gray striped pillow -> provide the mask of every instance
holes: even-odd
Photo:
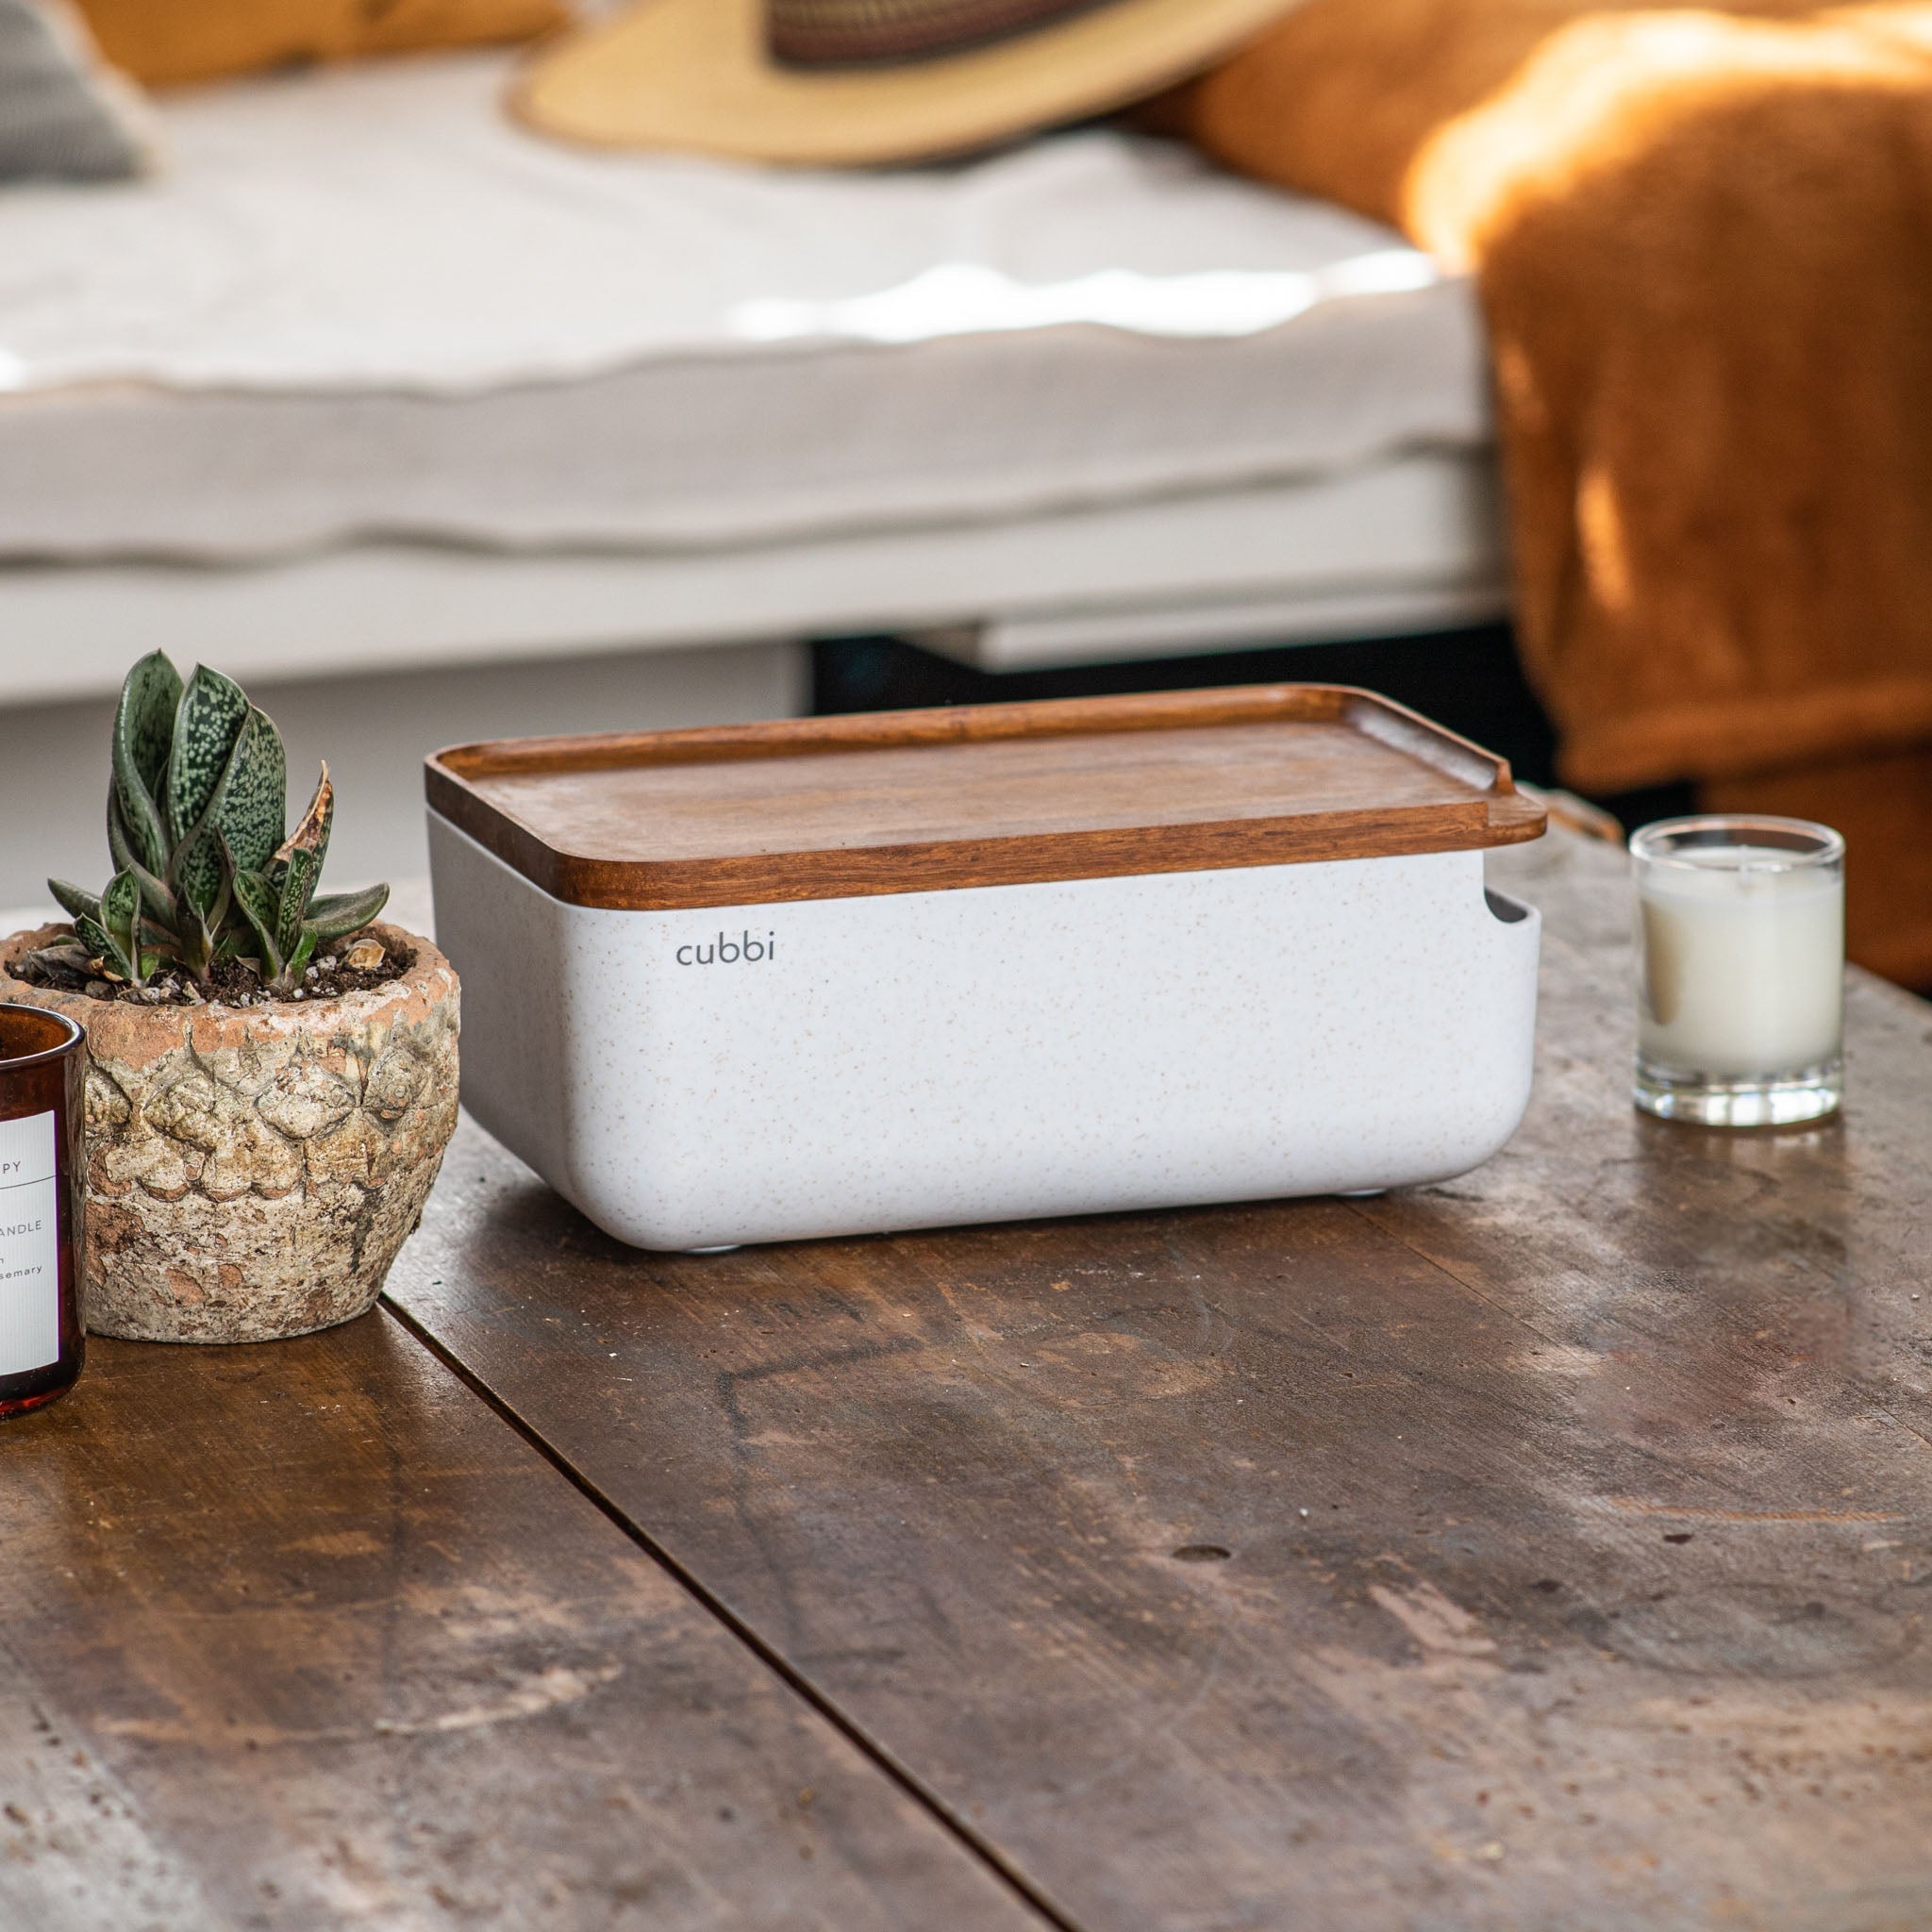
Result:
[[[141,172],[150,157],[142,100],[131,82],[101,64],[83,27],[60,0],[0,0],[0,179],[50,178],[94,180],[123,177]]]

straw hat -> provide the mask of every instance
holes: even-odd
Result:
[[[1232,48],[1295,4],[1295,0],[644,0],[538,54],[512,86],[512,110],[540,131],[596,144],[697,151],[770,161],[830,165],[895,162],[967,151],[1051,124],[1107,110],[1182,78]]]

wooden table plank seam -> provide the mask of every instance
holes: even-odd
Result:
[[[1058,1932],[1082,1932],[1082,1927],[885,1747],[759,1635],[756,1630],[537,1431],[508,1402],[494,1391],[406,1308],[384,1295],[379,1307],[578,1491],[767,1670],[811,1707],[975,1859]]]
[[[271,1347],[175,1349],[102,1340],[73,1396],[0,1435],[0,1928],[18,1932],[476,1932],[506,1925],[535,1932],[893,1932],[924,1921],[991,1932],[1040,1927],[1042,1917],[818,1708],[769,1671],[656,1561],[401,1321],[382,1314]]]

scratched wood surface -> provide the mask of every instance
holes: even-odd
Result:
[[[1852,1103],[1845,1124],[1789,1136],[1718,1138],[1639,1119],[1628,1108],[1627,918],[1619,854],[1559,836],[1515,855],[1509,879],[1549,915],[1539,1085],[1524,1129],[1498,1160],[1455,1184],[1363,1203],[1286,1203],[671,1257],[626,1251],[596,1232],[476,1130],[465,1128],[424,1227],[391,1278],[394,1303],[910,1776],[1080,1928],[1909,1928],[1932,1923],[1932,1351],[1931,1008],[1861,980],[1852,1000]]]
[[[232,1932],[244,1928],[494,1927],[528,1932],[661,1928],[967,1926],[1005,1932],[1040,1923],[941,1824],[741,1644],[387,1314],[275,1347],[183,1349],[96,1341],[83,1383],[61,1406],[8,1425],[0,1439],[0,1922],[6,1932]]]

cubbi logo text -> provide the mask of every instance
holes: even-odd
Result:
[[[775,933],[769,932],[761,941],[747,931],[735,938],[720,933],[715,941],[703,944],[683,944],[675,952],[676,962],[681,965],[755,963],[771,959],[775,953]]]

